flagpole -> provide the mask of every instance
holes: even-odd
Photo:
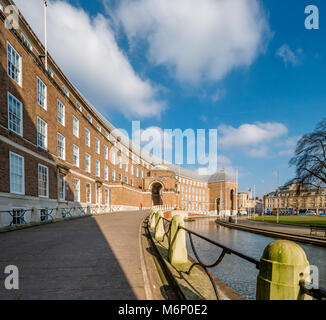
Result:
[[[48,58],[47,41],[47,4],[46,0],[44,0],[44,34],[45,56],[45,68],[48,73]]]

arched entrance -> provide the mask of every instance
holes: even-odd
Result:
[[[163,205],[163,203],[161,195],[161,191],[163,186],[159,182],[155,182],[152,186],[152,201],[154,206],[159,205]]]

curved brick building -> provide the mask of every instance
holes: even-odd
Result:
[[[115,210],[136,210],[142,204],[144,208],[159,204],[178,206],[194,212],[224,212],[229,213],[236,210],[237,184],[224,170],[211,176],[199,176],[196,172],[170,165],[155,165],[148,160],[144,151],[136,152],[130,142],[123,142],[114,132],[115,127],[99,113],[68,80],[52,58],[48,56],[48,70],[45,69],[44,57],[45,49],[21,14],[19,18],[19,29],[9,29],[5,27],[6,14],[4,8],[15,3],[10,0],[1,0],[0,7],[0,199],[0,211],[35,207],[39,209],[76,206],[93,207],[102,207],[104,211]]]

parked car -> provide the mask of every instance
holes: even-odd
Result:
[[[247,211],[240,211],[240,215],[248,215]]]

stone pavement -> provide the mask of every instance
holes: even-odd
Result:
[[[122,212],[61,222],[0,234],[0,299],[43,299],[88,299],[125,300],[146,299],[145,288],[141,264],[139,233],[141,223],[148,212],[144,211],[140,212]],[[5,274],[4,270],[7,265],[14,265],[19,268],[20,284],[19,290],[5,290],[4,285]]]

